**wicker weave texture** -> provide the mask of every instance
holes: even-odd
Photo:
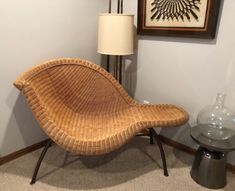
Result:
[[[133,100],[119,83],[114,78],[114,77],[99,66],[88,61],[79,59],[69,59],[67,58],[48,61],[35,67],[24,73],[16,80],[14,84],[18,89],[22,91],[26,98],[28,103],[40,125],[47,135],[56,143],[63,148],[71,152],[86,155],[96,155],[108,153],[120,147],[142,130],[154,127],[169,127],[182,125],[188,121],[188,113],[179,107],[172,105],[146,105],[140,104]]]

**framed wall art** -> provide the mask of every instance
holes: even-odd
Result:
[[[143,35],[150,35],[173,36],[187,37],[206,38],[211,39],[215,38],[216,31],[218,18],[220,7],[220,0],[138,0],[138,34]]]

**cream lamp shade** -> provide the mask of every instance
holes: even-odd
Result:
[[[98,40],[98,49],[97,51],[102,54],[111,55],[129,55],[134,53],[134,15],[126,14],[100,14],[99,19]]]

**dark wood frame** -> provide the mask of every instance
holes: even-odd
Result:
[[[221,0],[208,0],[208,3],[206,17],[207,21],[205,22],[205,26],[201,28],[199,27],[151,27],[147,27],[145,26],[145,22],[146,12],[145,14],[146,8],[146,1],[149,1],[147,0],[138,0],[138,34],[141,35],[149,35],[168,36],[187,37],[200,38],[213,39],[215,38],[217,25],[218,18],[220,7]]]

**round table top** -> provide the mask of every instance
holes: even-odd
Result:
[[[195,142],[196,142],[201,146],[210,150],[216,151],[227,152],[234,150],[235,150],[235,135],[227,139],[222,140],[214,139],[210,138],[203,133],[203,129],[205,132],[205,125],[198,125],[191,128],[191,136]]]

